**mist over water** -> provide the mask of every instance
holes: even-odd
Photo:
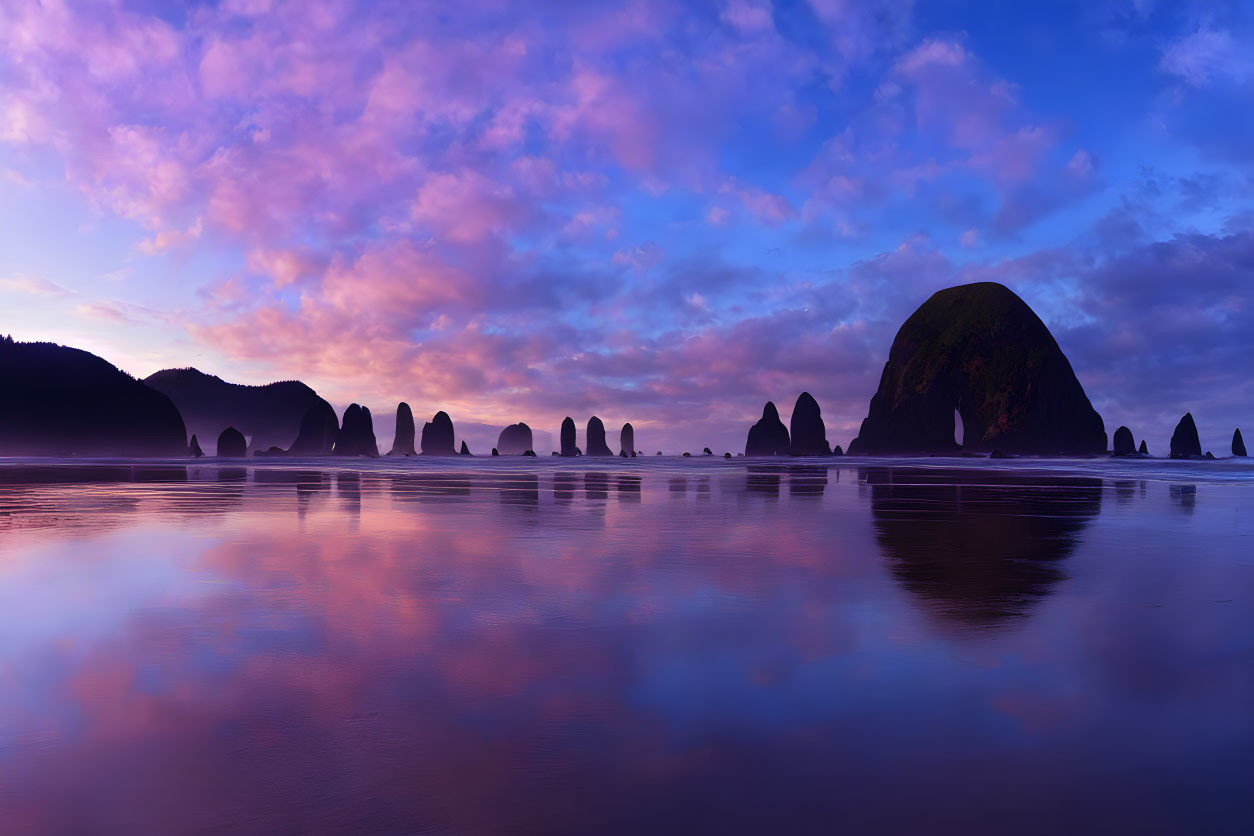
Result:
[[[1254,504],[1254,467],[1234,461],[1090,460],[641,459],[484,459],[240,462],[0,461],[0,683],[0,735],[0,832],[657,833],[1008,832],[1243,833],[1254,813]]]

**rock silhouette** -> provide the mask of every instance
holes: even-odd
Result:
[[[977,451],[999,449],[1008,453],[1042,455],[1100,455],[1107,450],[1103,420],[1092,406],[1069,362],[1044,324],[1025,302],[1000,283],[984,282],[953,287],[934,294],[908,318],[896,335],[880,383],[858,437],[850,445],[849,454],[951,453],[959,448],[954,439],[954,411],[959,412],[964,428],[964,448]]]
[[[532,430],[526,423],[521,422],[505,427],[499,434],[497,447],[502,455],[522,455],[534,447]]]
[[[250,439],[251,450],[265,450],[272,446],[286,446],[296,436],[300,422],[307,411],[317,403],[326,403],[312,388],[298,381],[283,381],[260,386],[234,384],[192,368],[161,370],[145,379],[144,383],[166,394],[183,415],[188,431],[211,438],[222,426],[235,426]]]
[[[1141,440],[1138,453],[1142,455],[1148,455],[1148,449],[1145,440]]]
[[[396,426],[393,445],[388,455],[393,456],[407,456],[416,454],[415,443],[415,423],[411,408],[407,402],[400,402],[397,407],[396,418]]]
[[[1238,427],[1234,432],[1231,447],[1232,455],[1238,457],[1246,457],[1247,453],[1240,430]]]
[[[491,456],[497,457],[501,456],[498,448],[494,447],[491,451]]]
[[[604,423],[596,416],[592,416],[588,421],[586,433],[586,456],[606,457],[614,455],[606,442]]]
[[[579,451],[576,445],[576,429],[572,418],[568,416],[562,421],[560,432],[560,455],[564,457],[573,457],[579,455]]]
[[[803,392],[797,399],[790,421],[791,456],[817,456],[830,454],[830,446],[826,438],[825,427],[817,401],[807,392]]]
[[[1191,413],[1186,413],[1179,422],[1173,433],[1170,443],[1170,458],[1186,458],[1192,456],[1201,456],[1202,452],[1199,438],[1195,423]]]
[[[339,456],[354,456],[363,455],[377,457],[379,454],[370,410],[353,402],[345,411],[339,434],[334,445],[333,454]]]
[[[216,451],[218,457],[225,457],[238,458],[247,456],[247,442],[244,436],[239,430],[232,426],[222,431],[218,437]]]
[[[624,457],[636,457],[636,452],[634,441],[634,429],[629,422],[623,425],[620,432],[620,454]]]
[[[200,446],[196,435],[193,434],[189,443],[189,452],[192,457],[199,458],[204,456],[203,450]]]
[[[782,456],[791,454],[791,447],[788,431],[784,426],[773,402],[768,401],[764,407],[762,417],[749,429],[745,452],[745,456]]]
[[[832,450],[832,456],[843,456],[844,452],[843,448],[839,445],[836,445]]]
[[[300,456],[324,456],[331,455],[339,435],[339,423],[334,411],[328,403],[320,400],[309,408],[301,420],[298,434],[288,450],[289,455]]]
[[[0,341],[0,391],[4,406],[0,410],[0,455],[159,456],[187,456],[189,447],[183,418],[168,396],[129,376],[100,357],[81,350],[49,343],[21,343],[4,336]]]
[[[432,421],[425,423],[421,434],[421,449],[423,455],[434,456],[450,456],[458,454],[455,447],[454,428],[450,417],[445,411],[438,411],[433,417]]]
[[[465,455],[467,456],[472,455],[468,447],[467,443],[463,440],[461,443],[459,453],[461,455]]]
[[[1125,426],[1120,426],[1115,432],[1113,438],[1113,447],[1112,451],[1114,456],[1129,456],[1135,454],[1135,444],[1133,436],[1129,428]]]

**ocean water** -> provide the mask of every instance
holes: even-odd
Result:
[[[1254,467],[1233,461],[719,460],[649,457],[635,460],[479,459],[213,463],[0,461],[0,834],[363,833],[536,834],[591,833],[1041,833],[1254,833]]]

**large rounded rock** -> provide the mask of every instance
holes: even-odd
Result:
[[[533,432],[526,423],[520,422],[506,427],[499,434],[497,448],[501,455],[522,455],[533,448]]]
[[[416,429],[411,407],[405,401],[398,404],[396,415],[396,426],[393,446],[388,455],[414,455],[416,451],[415,445]]]
[[[797,399],[790,421],[791,454],[795,456],[816,456],[830,454],[830,447],[825,435],[825,427],[817,401],[807,392],[803,392]]]
[[[354,403],[347,408],[342,419],[340,431],[333,450],[336,456],[355,456],[362,455],[378,457],[379,453],[373,427],[372,415],[367,408]]]
[[[322,456],[331,455],[339,435],[339,422],[331,406],[324,401],[320,400],[307,410],[301,420],[297,437],[288,450],[289,455],[300,456]]]
[[[424,424],[421,437],[421,449],[423,455],[432,456],[448,456],[457,455],[457,450],[455,446],[454,429],[450,416],[445,411],[438,411],[433,417],[432,421]]]
[[[1115,432],[1113,438],[1113,446],[1112,451],[1114,456],[1128,456],[1133,455],[1136,451],[1134,438],[1129,428],[1125,426],[1120,426]]]
[[[768,401],[765,405],[761,419],[750,428],[746,444],[745,456],[781,456],[790,455],[791,449],[788,431],[781,421],[776,407],[773,402]]]
[[[614,455],[608,446],[603,422],[597,416],[593,416],[588,420],[586,435],[586,456],[606,457]]]
[[[1193,456],[1201,456],[1202,452],[1197,430],[1192,414],[1187,412],[1179,422],[1173,433],[1170,443],[1170,458],[1187,458]]]
[[[217,441],[216,453],[218,457],[240,458],[247,456],[247,442],[243,434],[234,427],[228,427],[219,434]]]
[[[635,457],[636,453],[634,441],[634,429],[630,423],[625,423],[620,432],[620,455],[624,457]]]
[[[1232,455],[1239,457],[1247,457],[1247,452],[1239,427],[1234,432],[1231,447]]]
[[[954,412],[959,412],[964,428],[964,448],[979,451],[998,449],[1008,453],[1039,455],[1097,455],[1107,451],[1103,420],[1093,408],[1069,362],[1044,324],[1024,301],[1000,283],[983,282],[938,291],[907,319],[897,334],[859,436],[849,445],[851,455],[956,452]]]
[[[568,416],[562,421],[560,432],[560,455],[564,457],[574,457],[579,455],[576,440],[576,428],[572,418]]]

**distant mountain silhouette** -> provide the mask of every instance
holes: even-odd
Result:
[[[339,435],[339,423],[332,406],[319,398],[319,402],[309,408],[301,420],[298,435],[287,452],[294,456],[324,456],[331,455]]]
[[[395,427],[394,443],[388,455],[397,456],[416,455],[415,440],[416,432],[415,423],[411,408],[407,402],[400,402],[397,407]]]
[[[762,417],[749,430],[745,451],[745,456],[785,456],[791,454],[791,447],[788,431],[781,421],[776,407],[773,402],[768,401],[764,407]]]
[[[1190,413],[1186,413],[1182,418],[1175,429],[1170,441],[1170,458],[1187,458],[1193,456],[1198,456],[1202,454],[1199,436],[1193,417]]]
[[[525,423],[507,425],[499,434],[497,448],[501,455],[522,455],[534,448],[533,433],[529,426]]]
[[[608,446],[603,422],[596,416],[592,416],[587,424],[586,439],[586,447],[585,456],[607,457],[614,455]]]
[[[963,449],[1021,454],[1097,455],[1107,451],[1104,425],[1050,331],[1026,303],[1006,287],[991,281],[938,290],[906,320],[897,334],[868,414],[849,450],[852,455],[956,452],[954,412],[959,412],[964,430]]]
[[[260,386],[234,384],[192,368],[162,370],[149,376],[143,382],[168,396],[182,414],[190,432],[212,439],[225,427],[234,426],[248,438],[250,450],[265,450],[272,446],[287,447],[297,436],[302,418],[315,403],[326,403],[313,389],[298,381],[283,381]]]
[[[339,434],[335,443],[333,454],[339,456],[354,456],[363,455],[377,457],[379,453],[373,427],[373,421],[369,409],[354,403],[347,408],[344,414]]]
[[[803,392],[798,398],[790,419],[790,428],[791,454],[795,456],[813,456],[828,455],[832,452],[826,438],[825,427],[817,401],[807,392]]]
[[[19,343],[7,337],[0,339],[0,389],[5,403],[0,412],[0,455],[155,456],[189,456],[188,438],[182,415],[168,396],[129,376],[101,358],[81,350],[50,343]]]
[[[446,456],[457,455],[457,450],[455,446],[454,429],[450,416],[445,411],[438,411],[431,421],[424,424],[421,437],[421,450],[423,455],[430,456]]]
[[[634,442],[634,429],[629,422],[623,425],[620,432],[620,456],[625,457],[634,457],[637,455]]]
[[[579,456],[580,452],[576,444],[576,429],[572,418],[568,416],[562,422],[560,430],[560,455],[564,457],[570,457]]]

